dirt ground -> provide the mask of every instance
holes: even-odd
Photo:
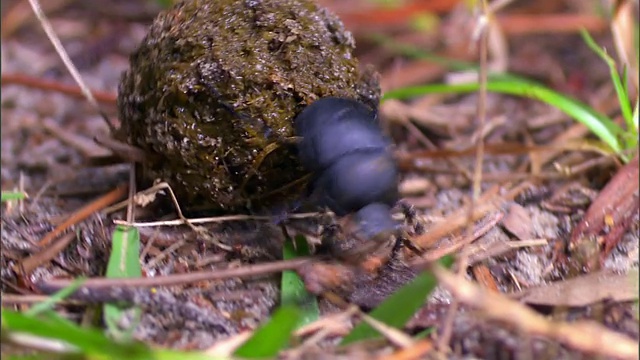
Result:
[[[406,220],[406,230],[431,260],[463,250],[469,266],[465,277],[485,289],[515,297],[540,314],[560,322],[593,321],[639,342],[637,291],[630,284],[638,270],[639,231],[637,158],[626,167],[611,157],[566,144],[588,144],[591,137],[586,129],[558,110],[534,100],[491,93],[485,98],[487,123],[483,134],[478,133],[477,95],[431,95],[405,102],[391,100],[382,104],[381,117],[394,140],[402,169],[401,200],[415,211],[408,218],[398,205],[396,217]],[[1,185],[3,190],[24,189],[30,200],[2,206],[1,286],[3,307],[22,308],[51,291],[49,280],[104,276],[115,219],[124,219],[124,211],[97,211],[59,236],[50,248],[38,243],[74,211],[128,182],[128,164],[101,167],[87,165],[87,159],[109,153],[92,141],[94,136],[109,134],[104,121],[82,97],[63,89],[76,86],[24,1],[2,1]],[[151,344],[180,349],[206,349],[240,332],[256,328],[278,306],[280,275],[271,273],[250,278],[231,278],[162,287],[153,293],[137,288],[96,291],[59,309],[72,319],[86,322],[96,311],[95,303],[117,300],[133,301],[145,310],[134,337]],[[508,20],[523,14],[542,19],[552,13],[567,14],[587,12],[575,2],[542,1],[537,7],[517,1],[502,13],[509,71],[532,78],[616,118],[621,118],[606,64],[584,44],[575,27],[573,31],[514,30]],[[128,67],[128,55],[135,49],[159,8],[153,1],[112,1],[112,7],[87,6],[88,2],[66,0],[47,4],[52,24],[89,87],[96,90],[103,110],[117,123],[116,93],[121,73]],[[243,220],[205,224],[207,237],[185,226],[141,228],[143,273],[148,278],[280,261],[284,236],[276,222]],[[430,61],[410,58],[368,36],[374,32],[437,54],[473,61],[477,58],[471,37],[473,17],[462,5],[443,10],[429,32],[398,24],[374,23],[355,15],[338,2],[322,1],[341,16],[355,35],[360,60],[378,67],[384,90],[452,78],[451,71]],[[449,359],[588,359],[597,355],[566,345],[561,339],[529,333],[529,329],[487,318],[479,308],[462,301],[452,320],[447,319],[453,299],[451,292],[441,287],[403,329],[411,335],[435,327],[431,339],[435,344],[449,326]],[[369,310],[416,275],[416,255],[405,247],[377,271],[369,272],[328,261],[323,266],[348,280],[331,290],[349,302]],[[352,358],[392,354],[391,345],[362,345],[336,350],[338,330],[319,343],[289,356],[314,358],[347,357]],[[474,225],[465,227],[471,196],[469,174],[473,174],[475,149],[469,146],[482,136],[484,144],[482,195],[474,205]],[[606,227],[592,234],[584,228],[587,221],[605,221],[588,212],[590,205],[599,200],[605,209],[622,209]],[[326,218],[291,220],[289,234],[317,228]],[[615,51],[606,23],[590,28],[599,44]],[[176,218],[151,206],[138,212],[138,220],[150,221]],[[339,313],[341,308],[323,298],[320,302],[323,316]],[[313,271],[301,271],[307,282],[316,281]],[[229,245],[231,250],[220,249],[213,240]],[[604,188],[616,180],[615,190]],[[501,58],[490,52],[496,63]],[[317,244],[320,238],[307,236]],[[325,290],[326,284],[313,284]]]

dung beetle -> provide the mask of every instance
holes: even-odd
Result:
[[[390,151],[391,142],[384,136],[380,127],[376,111],[355,100],[333,97],[326,97],[315,101],[298,114],[294,121],[295,135],[301,138],[297,145],[299,159],[304,167],[312,173],[311,196],[319,205],[327,207],[339,217],[354,213],[360,230],[365,237],[371,239],[379,235],[393,232],[399,225],[391,218],[391,208],[398,200],[397,184],[398,174],[397,165]]]

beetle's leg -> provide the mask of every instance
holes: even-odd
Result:
[[[284,223],[280,223],[279,225],[283,235],[284,236],[286,241],[289,241],[295,244],[293,241],[293,239],[290,235],[285,224]]]
[[[229,103],[226,101],[220,91],[209,83],[203,83],[204,87],[215,96],[216,101],[230,114],[248,125],[248,128],[243,126],[244,130],[251,134],[256,139],[260,142],[252,144],[257,147],[266,140],[275,139],[275,141],[268,143],[261,151],[254,160],[249,170],[240,186],[240,192],[243,192],[248,182],[257,172],[262,163],[267,156],[278,149],[283,144],[295,143],[295,139],[286,138],[274,132],[265,121],[261,121],[238,111]],[[264,140],[255,132],[262,132]],[[203,77],[198,68],[200,78],[204,78]]]
[[[414,233],[418,235],[424,234],[426,230],[424,224],[420,221],[420,217],[418,216],[417,212],[413,206],[401,200],[398,204],[402,212],[405,217],[407,224],[411,226]]]
[[[227,101],[219,90],[210,83],[202,83],[202,84],[206,90],[213,94],[216,100],[225,111],[248,125],[250,129],[244,128],[244,130],[256,137],[260,138],[256,132],[261,132],[264,139],[271,140],[275,140],[275,144],[287,144],[291,143],[291,137],[284,137],[276,132],[263,120],[259,120],[249,115],[238,111]],[[204,79],[200,70],[197,68],[199,78]],[[266,157],[268,153],[262,157]]]
[[[244,188],[251,177],[258,173],[258,169],[259,169],[262,163],[267,157],[269,155],[284,145],[293,144],[298,141],[299,137],[287,137],[277,141],[267,144],[254,159],[250,169],[241,185],[241,189],[245,189]]]
[[[295,232],[306,236],[310,236],[316,238],[322,238],[323,234],[316,224],[311,224],[307,222],[299,221],[290,221],[286,223],[287,227],[294,230]],[[280,225],[282,224],[277,224]]]
[[[289,214],[298,210],[302,205],[302,201],[296,200],[290,204],[287,202],[282,206],[278,206],[272,211],[273,215],[274,213],[272,222],[277,225],[283,224],[288,222],[289,218]]]
[[[422,256],[425,252],[425,250],[419,246],[412,242],[410,238],[406,232],[402,231],[398,236],[398,242],[402,243],[403,246],[410,250],[414,253],[419,256]]]
[[[274,142],[267,145],[258,155],[254,160],[250,169],[246,175],[240,187],[240,191],[244,191],[246,185],[249,180],[257,173],[259,168],[264,160],[269,154],[278,149],[280,145]]]
[[[345,245],[344,231],[339,223],[329,220],[331,222],[329,223],[322,224],[321,237],[321,243],[323,248],[333,257],[337,259],[343,259],[349,256],[345,256],[345,252],[343,246],[341,245]],[[325,216],[322,220],[326,221],[327,218]]]
[[[308,174],[285,185],[266,194],[262,194],[258,196],[255,197],[255,199],[262,199],[271,197],[281,193],[286,193],[292,188],[297,186],[301,186],[308,182],[310,178],[310,174]]]
[[[407,238],[402,230],[398,230],[395,235],[396,240],[391,251],[390,259],[394,259],[398,257],[401,252],[401,249],[406,246]]]

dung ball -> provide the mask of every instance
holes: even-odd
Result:
[[[130,56],[130,69],[123,74],[119,88],[118,103],[121,126],[118,138],[144,151],[147,160],[138,165],[139,181],[148,184],[158,179],[171,184],[183,208],[190,210],[255,211],[300,198],[309,180],[295,153],[293,119],[305,106],[322,97],[331,96],[355,99],[372,108],[377,107],[380,91],[377,76],[372,69],[360,66],[353,54],[355,42],[338,18],[327,10],[308,0],[188,0],[177,4],[157,17],[137,50]]]

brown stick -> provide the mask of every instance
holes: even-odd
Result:
[[[0,78],[2,85],[19,85],[44,90],[57,92],[77,98],[81,99],[85,98],[79,86],[64,84],[59,82],[44,80],[39,78],[21,74],[2,74]],[[94,90],[90,90],[96,99],[96,100],[103,103],[116,105],[117,97],[116,93]]]
[[[42,238],[39,244],[42,247],[46,246],[71,226],[84,220],[97,211],[116,202],[127,194],[128,185],[122,185],[117,188],[83,207],[72,214],[61,224],[52,231]]]
[[[266,275],[281,272],[285,270],[295,270],[308,263],[310,258],[297,258],[299,259],[281,261],[226,269],[221,270],[196,272],[184,274],[175,274],[152,278],[91,278],[86,280],[80,288],[90,288],[94,289],[116,287],[152,287],[182,285],[184,284],[232,278],[243,278]],[[45,292],[52,293],[70,285],[73,281],[69,280],[54,279],[44,281],[38,284],[38,287]]]

